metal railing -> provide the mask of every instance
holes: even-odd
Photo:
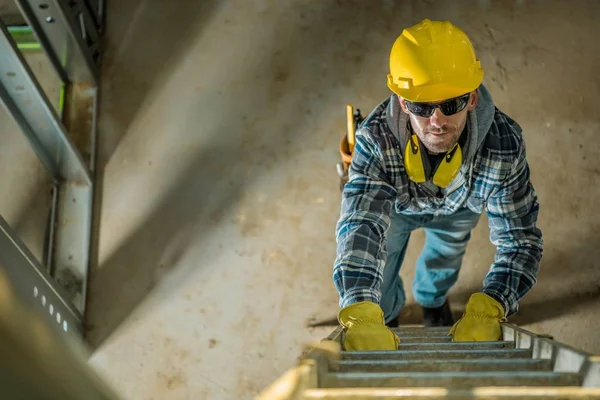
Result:
[[[28,140],[39,159],[52,178],[52,201],[47,234],[46,253],[41,261],[36,259],[4,219],[0,216],[0,269],[4,272],[13,288],[21,293],[41,312],[48,324],[67,336],[81,338],[86,302],[92,223],[99,71],[101,58],[101,37],[103,22],[103,3],[80,0],[15,0],[29,27],[8,27],[0,19],[0,100]],[[22,53],[23,49],[43,49],[62,83],[60,106],[55,110]],[[19,33],[26,36],[27,45],[17,43]],[[38,45],[33,44],[29,31],[33,33]]]

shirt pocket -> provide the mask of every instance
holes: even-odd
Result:
[[[484,208],[485,200],[478,196],[472,195],[467,198],[466,206],[472,211],[476,213],[482,213]]]
[[[467,199],[468,193],[468,189],[466,185],[462,185],[451,193],[447,194],[444,201],[444,205],[447,210],[451,212],[455,212],[456,211],[464,206]]]
[[[474,192],[470,186],[464,185],[458,189],[450,194],[446,197],[445,206],[450,212],[454,212],[461,208],[468,208],[472,211],[476,213],[482,213],[485,201],[485,200]]]

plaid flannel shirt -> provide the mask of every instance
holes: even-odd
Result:
[[[362,124],[356,133],[356,141],[349,173],[349,180],[343,191],[340,218],[336,227],[337,253],[333,273],[334,282],[340,296],[340,308],[361,301],[379,302],[383,270],[387,256],[386,233],[389,227],[391,212],[410,213],[428,213],[447,216],[463,206],[481,214],[484,208],[488,216],[491,242],[497,247],[495,259],[483,283],[482,291],[502,303],[507,316],[518,312],[518,301],[535,285],[542,255],[542,235],[536,224],[539,207],[536,193],[530,181],[530,173],[526,158],[524,141],[518,124],[495,107],[492,124],[482,144],[477,148],[467,172],[457,178],[459,184],[442,196],[434,193],[422,185],[409,180],[404,166],[399,139],[391,132],[386,116],[389,100],[385,100]]]

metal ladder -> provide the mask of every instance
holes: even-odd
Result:
[[[309,399],[390,399],[394,398],[417,399],[431,398],[476,399],[600,399],[600,356],[593,356],[543,336],[537,335],[513,325],[504,323],[502,327],[502,341],[492,342],[452,342],[447,328],[401,327],[393,330],[400,336],[401,342],[397,351],[347,352],[341,350],[343,331],[340,327],[320,343],[307,347],[297,366],[289,371],[260,394],[258,400]]]

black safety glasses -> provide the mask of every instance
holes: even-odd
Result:
[[[467,105],[470,97],[470,93],[438,103],[409,102],[405,100],[406,106],[411,113],[418,116],[427,118],[432,116],[436,108],[440,108],[441,112],[446,116],[450,116],[463,110]]]

